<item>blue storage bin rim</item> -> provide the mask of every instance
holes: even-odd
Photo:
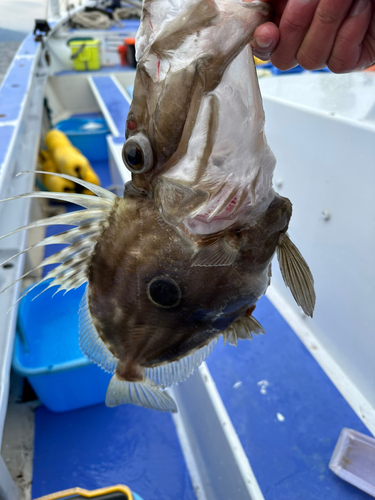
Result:
[[[15,345],[12,362],[12,366],[15,371],[19,374],[25,377],[40,375],[45,375],[53,373],[61,372],[78,368],[84,367],[93,364],[88,358],[84,357],[71,361],[66,362],[56,365],[51,365],[46,367],[34,368],[29,368],[22,365],[18,359],[17,352],[20,348],[20,342],[19,338],[16,338]]]
[[[21,335],[22,326],[19,319],[21,316],[26,303],[27,302],[21,299],[19,306],[18,313],[18,317],[16,329],[16,336],[14,346],[12,361],[12,367],[17,373],[25,377],[40,375],[45,375],[70,370],[87,366],[93,364],[83,353],[81,357],[71,361],[67,361],[57,364],[45,366],[44,367],[32,368],[23,366],[19,359],[18,354],[22,348],[22,344],[21,340],[22,334]],[[46,286],[54,280],[48,280],[44,282]],[[32,288],[34,286],[32,285],[25,290],[26,291]]]

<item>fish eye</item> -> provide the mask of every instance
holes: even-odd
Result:
[[[127,139],[123,146],[122,155],[123,161],[126,167],[133,173],[146,173],[153,167],[153,155],[151,146],[149,141],[145,135],[138,133]]]
[[[148,297],[150,301],[154,304],[159,307],[166,308],[171,308],[175,307],[180,304],[181,298],[181,290],[177,283],[173,279],[168,276],[159,276],[152,279],[148,285],[147,292]]]

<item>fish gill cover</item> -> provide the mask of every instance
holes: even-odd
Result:
[[[305,261],[286,233],[292,210],[290,201],[273,192],[272,181],[275,159],[265,139],[263,106],[249,43],[257,26],[268,19],[269,7],[263,2],[241,3],[230,0],[199,0],[192,2],[177,0],[144,0],[141,23],[136,42],[137,67],[132,104],[127,119],[123,159],[132,176],[121,198],[100,187],[66,175],[60,175],[90,190],[97,196],[39,192],[21,196],[52,198],[75,203],[87,209],[34,222],[15,231],[52,224],[70,224],[76,228],[41,241],[37,246],[64,242],[71,245],[45,259],[40,266],[59,263],[44,279],[67,291],[88,282],[79,313],[80,348],[92,361],[113,374],[105,402],[110,406],[131,403],[163,411],[177,411],[176,404],[165,389],[186,379],[209,355],[221,334],[231,345],[265,331],[253,316],[257,301],[265,292],[270,282],[272,257],[277,253],[284,281],[305,313],[312,316],[315,300],[312,275]]]

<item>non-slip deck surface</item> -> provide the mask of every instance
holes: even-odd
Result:
[[[36,411],[32,498],[37,498],[46,494],[77,486],[89,489],[94,489],[124,483],[146,500],[196,500],[171,416],[167,414],[131,405],[126,405],[110,409],[101,404],[83,409],[64,413],[52,413],[42,406]]]
[[[265,296],[259,302],[254,315],[266,330],[266,335],[256,337],[252,342],[240,341],[237,348],[219,343],[209,358],[207,364],[245,451],[266,500],[368,500],[368,495],[339,479],[327,467],[342,428],[348,427],[369,435],[368,431],[289,326]]]

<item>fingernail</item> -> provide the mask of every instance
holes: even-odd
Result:
[[[273,45],[274,41],[268,37],[258,36],[255,41],[257,46],[261,49],[268,49]]]
[[[369,2],[368,0],[357,0],[357,1],[354,5],[350,13],[351,16],[354,17],[358,15],[364,11],[367,6]]]

